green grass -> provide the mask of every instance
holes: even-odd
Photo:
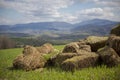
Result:
[[[0,80],[120,80],[119,75],[120,74],[118,70],[120,70],[120,66],[118,67],[108,68],[105,66],[101,66],[100,68],[100,66],[93,68],[87,68],[80,70],[75,71],[73,74],[71,72],[67,72],[63,71],[59,68],[52,68],[50,69],[44,68],[42,72],[36,71],[31,71],[27,72],[22,70],[14,70],[10,69],[12,66],[12,62],[17,55],[21,54],[23,49],[21,48],[17,48],[15,49],[10,49],[0,50]],[[53,46],[57,49],[62,50],[64,46],[65,45],[61,45],[57,46]],[[48,58],[53,55],[48,55],[47,59]],[[115,76],[118,75],[117,77]]]

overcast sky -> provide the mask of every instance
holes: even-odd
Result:
[[[97,18],[100,19],[106,19],[116,21],[120,21],[120,0],[0,0],[0,25],[3,24],[18,24],[22,23],[39,22],[57,21],[63,21],[71,23],[75,23],[80,22],[86,20]]]

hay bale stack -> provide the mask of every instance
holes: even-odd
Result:
[[[95,52],[100,48],[104,47],[108,38],[109,37],[102,37],[94,36],[90,36],[84,40],[86,43],[86,44],[91,46],[91,50],[94,52]]]
[[[93,67],[97,65],[98,61],[98,55],[96,54],[86,54],[88,55],[76,56],[74,57],[66,60],[62,62],[61,68],[66,71],[72,71],[72,72],[76,69],[80,69],[89,67],[93,66]]]
[[[107,41],[107,45],[115,50],[120,57],[120,37],[119,36],[111,35]]]
[[[53,52],[54,50],[54,46],[53,48],[52,44],[48,43],[44,44],[42,46],[38,47],[37,46],[37,50],[41,53],[47,54]]]
[[[65,53],[77,53],[79,49],[79,47],[77,43],[78,42],[74,42],[67,44],[64,48],[62,52]]]
[[[99,49],[97,53],[98,53],[103,64],[107,65],[109,67],[115,66],[119,64],[120,64],[120,58],[116,52],[115,53],[114,49],[111,48],[107,46],[106,47]]]
[[[44,66],[46,61],[45,60],[43,56],[39,53],[35,47],[29,46],[30,47],[26,46],[23,51],[23,54],[17,57],[16,56],[16,60],[15,58],[13,62],[13,67],[16,68],[23,69],[27,71],[32,70],[39,68],[45,67]]]
[[[61,53],[57,55],[54,56],[47,61],[47,65],[54,66],[54,65],[59,66],[60,66],[63,61],[67,59],[71,58],[75,56],[79,56],[91,54],[94,54],[94,52],[91,52],[84,50],[81,49],[81,51],[80,49],[78,53]]]
[[[120,24],[118,25],[114,28],[111,30],[110,34],[113,34],[117,36],[120,36]]]

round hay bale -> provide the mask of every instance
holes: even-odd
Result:
[[[93,52],[95,52],[100,48],[104,47],[108,38],[109,37],[102,37],[94,36],[90,36],[84,40],[86,43],[86,44],[91,46],[92,53]]]
[[[96,54],[87,54],[89,55],[76,56],[66,60],[62,62],[61,67],[63,70],[68,71],[72,71],[72,72],[77,69],[80,69],[89,67],[93,67],[97,65],[98,61],[98,55]]]
[[[110,34],[113,34],[117,36],[120,36],[120,24],[118,25],[114,28],[111,30]]]
[[[42,46],[38,47],[37,46],[37,50],[41,53],[47,54],[53,52],[54,50],[54,46],[53,48],[52,44],[48,43],[44,44]]]
[[[37,51],[35,47],[29,46],[28,48],[28,45],[26,49],[26,46],[23,51],[23,54],[17,57],[13,62],[13,67],[23,69],[27,71],[32,70],[39,68],[45,67],[44,66],[46,62],[46,61],[42,55]]]
[[[77,43],[76,42],[72,42],[72,43],[67,44],[64,48],[62,52],[65,53],[77,53],[79,49],[79,47]]]
[[[120,37],[119,36],[111,35],[107,41],[106,45],[107,43],[107,47],[108,46],[112,48],[116,51],[119,56],[120,56]]]
[[[97,53],[98,53],[103,64],[107,65],[109,67],[115,66],[119,64],[120,64],[120,58],[116,52],[114,51],[115,50],[111,48],[106,46],[107,47],[105,47],[101,49],[99,49]]]

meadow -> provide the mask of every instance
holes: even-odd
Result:
[[[76,70],[74,73],[62,71],[60,68],[56,67],[51,68],[47,69],[49,68],[45,68],[40,72],[39,70],[33,71],[28,71],[28,72],[21,70],[12,69],[12,63],[16,56],[20,54],[21,54],[23,49],[21,48],[16,48],[12,49],[8,49],[0,50],[0,80],[120,80],[120,66],[115,67],[111,68],[108,68],[104,65],[92,68],[93,67],[83,69],[81,70]],[[64,46],[65,45],[55,45],[57,46],[53,46],[57,49],[62,50]],[[50,54],[46,56],[46,60],[47,59],[53,55],[55,54]]]

